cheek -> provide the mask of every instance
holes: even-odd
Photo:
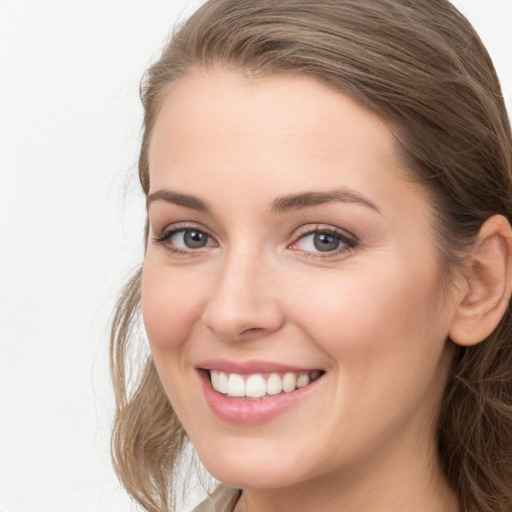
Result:
[[[333,408],[330,423],[333,432],[340,432],[339,425],[344,425],[343,434],[337,438],[341,447],[349,439],[349,445],[360,446],[361,439],[366,439],[368,443],[401,427],[414,417],[431,417],[440,401],[450,364],[446,350],[446,322],[439,318],[438,287],[432,275],[398,272],[388,268],[387,272],[365,275],[361,273],[344,276],[336,286],[333,280],[323,286],[308,286],[307,303],[298,300],[295,305],[301,328],[316,345],[330,357],[334,385],[332,391],[331,403],[338,406]]]
[[[294,308],[298,313],[297,318],[301,319],[301,326],[317,344],[337,362],[351,361],[369,369],[373,363],[380,368],[387,359],[395,367],[423,357],[431,351],[441,352],[449,325],[438,315],[441,310],[438,303],[439,277],[434,271],[420,271],[398,264],[393,267],[385,266],[370,274],[356,271],[332,276],[322,282],[311,282],[307,286],[308,293],[296,300]]]
[[[150,255],[145,261],[142,278],[141,301],[142,314],[146,331],[151,348],[154,353],[165,350],[171,350],[180,349],[185,343],[193,327],[200,317],[203,301],[197,286],[190,286],[190,282],[178,272],[173,272],[172,268],[153,262]]]
[[[190,286],[190,279],[177,270],[156,261],[148,254],[143,267],[141,294],[141,308],[146,332],[153,359],[163,387],[179,419],[197,416],[195,406],[196,400],[190,400],[188,393],[183,394],[183,381],[189,377],[190,367],[187,363],[189,359],[191,333],[201,316],[204,289],[198,286]]]

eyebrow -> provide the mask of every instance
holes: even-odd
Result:
[[[360,204],[381,214],[381,210],[371,201],[357,192],[346,188],[340,188],[335,190],[325,191],[313,191],[287,195],[276,198],[272,203],[270,210],[275,213],[282,213],[325,204],[333,202],[352,203]],[[211,207],[203,200],[193,195],[175,192],[167,189],[162,189],[148,195],[146,199],[146,208],[155,201],[163,201],[198,211],[205,212],[211,212]]]
[[[334,202],[353,203],[360,204],[382,214],[380,209],[371,201],[357,192],[346,188],[340,188],[334,190],[318,192],[308,192],[283,196],[273,201],[271,209],[272,212],[281,213]]]
[[[152,202],[160,200],[180,206],[195,210],[204,212],[211,211],[210,206],[203,200],[195,196],[187,194],[174,192],[166,189],[162,189],[148,195],[146,199],[146,208],[148,209]]]

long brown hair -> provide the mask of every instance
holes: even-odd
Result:
[[[252,74],[288,73],[308,75],[339,89],[381,116],[392,129],[411,179],[424,185],[434,207],[439,256],[448,277],[485,220],[497,212],[512,221],[512,138],[500,85],[488,53],[470,23],[446,0],[210,0],[174,33],[158,61],[146,72],[140,91],[144,109],[144,130],[139,162],[139,177],[145,195],[149,189],[148,149],[155,119],[169,86],[194,68],[220,65]],[[458,494],[463,512],[512,512],[512,320],[509,309],[493,334],[475,347],[456,347],[456,355],[439,414],[437,431],[439,459],[448,480]],[[114,466],[127,491],[149,512],[164,512],[173,506],[173,478],[187,438],[163,390],[150,355],[146,357],[141,371],[134,376],[131,355],[142,337],[136,333],[140,302],[140,270],[128,283],[118,303],[112,329],[111,366],[117,405],[112,444]]]

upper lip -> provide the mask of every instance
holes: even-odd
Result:
[[[212,370],[221,371],[226,373],[247,374],[266,373],[309,372],[322,369],[318,368],[309,368],[294,366],[268,361],[258,360],[242,361],[235,361],[223,359],[209,359],[199,363],[197,366],[198,369],[207,370]]]

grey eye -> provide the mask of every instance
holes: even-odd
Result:
[[[316,249],[321,252],[326,252],[333,251],[339,248],[340,244],[340,240],[337,236],[326,233],[319,232],[313,235],[313,244]]]
[[[296,243],[296,247],[307,252],[330,252],[335,251],[341,247],[339,246],[343,243],[340,236],[326,232],[317,231],[308,234],[300,238],[300,240]]]
[[[208,235],[200,231],[193,229],[183,230],[174,234],[177,239],[181,238],[184,246],[190,249],[196,249],[201,248],[206,246],[208,242]]]
[[[357,240],[350,238],[342,232],[335,231],[334,229],[324,229],[316,227],[309,232],[301,236],[289,247],[298,250],[320,257],[322,254],[326,257],[333,255],[340,254],[357,246]]]

